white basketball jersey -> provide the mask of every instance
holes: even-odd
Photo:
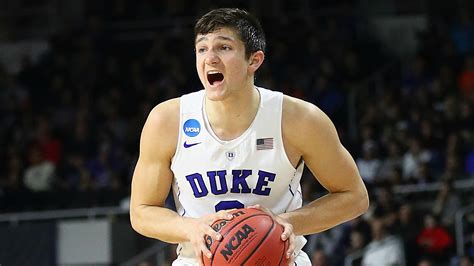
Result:
[[[174,176],[173,192],[178,214],[189,217],[198,217],[224,209],[238,208],[258,204],[270,209],[275,213],[279,214],[300,207],[302,203],[300,180],[303,168],[303,162],[295,169],[288,159],[283,146],[281,124],[283,94],[258,87],[260,94],[260,103],[256,116],[248,129],[236,139],[228,141],[222,141],[215,135],[210,126],[203,105],[205,94],[204,90],[182,96],[180,106],[180,129],[177,149],[171,165]]]
[[[240,208],[257,204],[270,209],[277,215],[301,207],[302,199],[300,181],[305,163],[300,163],[296,170],[291,164],[284,150],[281,127],[283,94],[262,88],[257,88],[260,94],[260,102],[256,116],[248,129],[239,137],[229,141],[220,140],[213,132],[205,114],[204,101],[205,91],[203,90],[182,96],[180,102],[180,129],[177,149],[172,161],[171,168],[174,174],[173,193],[177,211],[180,215],[188,217],[200,217],[224,209]]]

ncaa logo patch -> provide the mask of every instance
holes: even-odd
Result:
[[[184,123],[183,128],[183,130],[185,134],[189,137],[193,137],[197,136],[200,132],[201,128],[199,121],[195,119],[189,119]]]

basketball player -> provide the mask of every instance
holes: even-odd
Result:
[[[131,198],[131,222],[134,229],[143,235],[171,243],[178,243],[178,258],[172,265],[201,265],[202,255],[211,257],[203,239],[206,234],[219,241],[222,237],[209,226],[217,219],[232,219],[226,210],[257,205],[272,215],[285,228],[281,239],[290,241],[286,256],[298,265],[311,265],[309,258],[301,249],[305,242],[303,235],[320,232],[362,214],[368,207],[368,196],[352,157],[339,141],[334,125],[322,111],[310,103],[269,90],[254,86],[254,75],[264,61],[265,38],[259,22],[247,12],[237,9],[216,9],[204,15],[195,26],[196,69],[204,89],[157,105],[150,113],[142,131],[139,158],[133,175]],[[300,180],[305,163],[323,186],[328,190],[329,194],[302,207]],[[178,212],[163,207],[171,187]],[[295,57],[304,55],[303,51],[295,51]]]

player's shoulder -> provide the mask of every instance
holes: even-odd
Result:
[[[151,110],[149,114],[148,119],[150,123],[159,125],[163,124],[165,125],[169,125],[174,122],[179,122],[180,99],[181,98],[172,98],[174,99],[167,100],[158,104]]]
[[[324,123],[324,121],[328,119],[327,115],[319,108],[315,105],[311,103],[295,97],[284,95],[283,98],[283,108],[282,106],[283,114],[283,120],[288,123],[295,124],[303,125],[307,124],[314,125],[315,122]]]
[[[303,154],[307,154],[316,147],[324,145],[337,134],[334,125],[327,115],[318,107],[311,103],[300,99],[285,95],[283,101],[282,126],[283,135],[288,144],[297,148]]]
[[[143,128],[141,137],[140,152],[142,158],[160,158],[163,156],[169,160],[174,154],[178,136],[179,120],[179,98],[168,100],[155,106],[150,112]]]
[[[143,132],[147,134],[143,134],[148,141],[152,141],[158,137],[168,141],[172,141],[177,138],[180,118],[179,112],[180,106],[179,98],[174,98],[176,99],[171,99],[158,104],[149,113],[144,126]]]

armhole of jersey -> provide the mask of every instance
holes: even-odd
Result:
[[[279,111],[280,109],[278,123],[279,131],[278,129],[280,142],[283,151],[282,154],[284,160],[288,165],[290,167],[296,172],[302,160],[302,158],[301,157],[296,167],[292,165],[285,148],[283,137],[283,120],[282,122],[283,116],[283,108],[284,94],[280,92],[279,95]]]
[[[183,95],[180,99],[179,118],[178,137],[176,145],[175,153],[172,158],[171,160],[171,164],[170,166],[171,170],[174,170],[174,166],[177,161],[178,161],[180,153],[180,146],[182,135],[182,131],[181,129],[183,121],[182,122],[183,116],[182,117],[183,109]]]

